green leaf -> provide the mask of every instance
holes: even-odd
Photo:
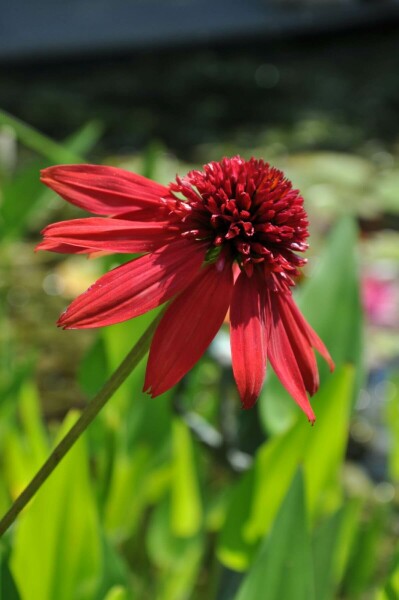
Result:
[[[142,167],[140,171],[143,176],[147,178],[157,180],[156,173],[157,168],[159,163],[159,155],[164,149],[163,145],[157,140],[154,140],[148,143],[143,154],[142,158],[143,162]]]
[[[127,593],[127,588],[129,585],[129,570],[128,566],[114,548],[104,535],[101,536],[102,548],[102,565],[103,565],[101,581],[98,592],[96,596],[97,600],[103,600],[105,595],[107,599],[114,598],[119,598],[118,594],[122,594],[121,599],[131,600],[132,595]]]
[[[4,111],[0,109],[0,126],[8,126],[13,129],[18,139],[21,143],[45,157],[53,163],[77,163],[82,162],[81,157],[73,151],[55,142],[40,132]]]
[[[353,552],[354,545],[361,521],[361,513],[363,505],[363,500],[358,498],[347,499],[341,510],[341,521],[334,562],[335,564],[334,570],[335,574],[334,576],[335,582],[341,582],[347,569],[348,563]]]
[[[27,382],[21,386],[18,402],[20,421],[23,427],[22,436],[20,429],[13,423],[8,422],[8,426],[2,433],[2,453],[4,457],[3,473],[12,497],[16,497],[28,483],[32,476],[41,466],[49,451],[48,442],[39,413],[39,401],[36,388],[31,382]]]
[[[398,596],[397,593],[391,583],[391,581],[389,581],[385,586],[384,588],[377,591],[373,600],[397,600]]]
[[[121,586],[115,586],[110,590],[104,598],[104,600],[129,600],[130,597],[128,593],[126,588]]]
[[[178,537],[172,532],[170,515],[171,511],[170,497],[166,496],[156,507],[152,515],[147,537],[147,545],[150,558],[158,568],[157,593],[151,595],[159,600],[183,600],[190,597],[200,567],[204,546],[204,540],[201,533],[191,537]]]
[[[396,600],[399,596],[399,557],[397,554],[394,567],[391,571],[389,576],[382,589],[379,590],[376,595],[375,600]]]
[[[5,555],[5,551],[2,549],[0,556],[0,600],[22,600],[13,577],[9,569],[8,561]]]
[[[82,436],[69,452],[20,517],[15,533],[14,546],[10,562],[12,571],[23,599],[38,598],[42,600],[91,600],[98,586],[102,571],[101,558],[101,542],[98,527],[98,517],[89,475],[89,463],[84,436]],[[71,413],[66,419],[58,434],[59,439],[65,434],[76,420],[77,415]]]
[[[358,598],[368,587],[376,571],[377,565],[376,557],[380,555],[380,544],[382,540],[383,532],[386,531],[388,514],[385,506],[377,506],[372,510],[368,512],[368,521],[362,523],[362,527],[358,529],[356,537],[353,545],[353,549],[345,576],[343,590],[351,598]]]
[[[146,362],[144,358],[105,407],[90,429],[90,439],[92,452],[102,476],[99,483],[101,503],[104,507],[106,528],[113,539],[120,541],[125,540],[134,533],[141,523],[141,516],[146,507],[162,496],[171,479],[170,454],[172,417],[169,399],[169,392],[159,397],[152,399],[142,392]],[[82,369],[81,380],[86,390],[94,390],[122,360],[155,316],[154,312],[128,322],[104,329],[100,333],[99,337],[85,359],[85,363],[88,369]]]
[[[253,556],[256,545],[255,541],[250,541],[244,534],[244,527],[249,515],[249,508],[253,500],[255,480],[255,470],[251,469],[243,475],[232,491],[230,503],[225,522],[220,535],[217,548],[217,555],[220,561],[231,569],[239,572],[247,569]]]
[[[331,233],[317,264],[315,272],[302,287],[297,296],[298,305],[306,318],[327,346],[337,367],[347,363],[355,365],[356,379],[354,394],[358,391],[363,376],[362,367],[362,314],[359,290],[358,269],[356,253],[357,231],[355,224],[349,217],[339,221]],[[273,373],[269,373],[259,404],[260,416],[266,431],[276,433],[286,430],[293,422],[298,412],[298,408]],[[319,361],[320,378],[322,383],[329,378],[328,368],[324,361]]]
[[[104,341],[109,372],[110,373],[116,369],[156,316],[158,310],[156,309],[134,319],[102,329],[101,334]],[[140,384],[137,390],[137,396],[132,397],[131,379],[136,377],[136,373],[137,369],[135,369],[128,379],[114,394],[112,403],[108,403],[104,410],[113,413],[115,417],[117,414],[125,416],[126,410],[133,401],[139,403],[144,400],[149,401],[148,396],[142,393],[142,387],[144,382],[144,378],[139,382]],[[107,373],[102,373],[100,377],[104,382],[107,377]],[[141,364],[145,364],[143,360]]]
[[[19,401],[19,413],[21,422],[29,441],[29,452],[38,469],[48,456],[49,446],[47,437],[41,414],[41,409],[38,391],[36,386],[32,381],[28,381],[21,386]]]
[[[399,482],[399,372],[397,372],[392,374],[389,381],[387,383],[387,395],[384,413],[384,421],[390,436],[390,441],[388,453],[388,467],[390,476],[395,482]]]
[[[319,600],[334,600],[334,593],[336,569],[336,551],[342,522],[343,510],[341,509],[320,524],[315,531],[312,542],[315,583],[315,597]]]
[[[26,228],[29,220],[39,201],[41,196],[45,190],[44,186],[40,181],[40,170],[45,164],[40,160],[34,162],[16,174],[11,180],[7,180],[3,182],[1,191],[2,195],[1,214],[1,234],[3,239],[15,238],[21,235]]]
[[[84,158],[86,154],[91,151],[93,147],[97,144],[103,133],[104,127],[100,121],[92,120],[87,123],[77,131],[66,139],[62,145],[67,147],[71,151]]]
[[[22,431],[12,423],[8,422],[8,426],[2,433],[2,452],[5,462],[3,473],[11,494],[14,498],[27,485],[33,473],[37,471],[49,454],[49,444],[40,414],[40,403],[36,387],[31,381],[27,380],[20,386],[19,395],[16,397],[20,423],[22,427]]]
[[[310,540],[307,527],[307,519],[303,478],[301,471],[297,471],[286,497],[282,504],[270,534],[264,541],[247,576],[241,586],[235,600],[280,600],[284,599],[311,600],[315,598]]]
[[[33,161],[29,166],[21,170],[11,179],[3,183],[1,193],[2,197],[1,210],[1,232],[2,238],[15,238],[25,230],[32,215],[37,209],[49,192],[40,181],[40,170],[51,164],[59,162],[83,162],[81,155],[76,153],[87,153],[97,141],[101,133],[101,128],[97,122],[90,122],[68,139],[61,145],[55,144],[59,151],[54,155],[54,142],[35,132],[42,142],[38,146],[34,144],[34,149],[40,149],[45,158]],[[21,140],[26,146],[31,146],[30,128],[22,134]],[[0,125],[4,113],[0,112]],[[68,160],[56,160],[63,157]],[[20,124],[24,129],[28,126]]]
[[[86,353],[79,367],[78,374],[78,379],[81,386],[85,393],[89,396],[94,396],[101,388],[109,371],[108,366],[107,354],[103,336],[98,336],[92,345]]]
[[[130,455],[120,452],[115,455],[110,483],[104,511],[104,522],[106,529],[112,536],[114,540],[122,541],[132,535],[140,524],[140,514],[144,509],[146,501],[146,482],[149,476],[149,468],[150,448],[142,446],[136,446],[135,451]]]
[[[275,437],[261,446],[257,453],[251,475],[247,474],[237,487],[236,496],[241,496],[241,504],[234,497],[229,509],[218,547],[218,556],[223,563],[234,569],[246,569],[252,556],[254,546],[269,530],[298,465],[302,464],[307,477],[306,493],[309,512],[312,522],[321,514],[329,513],[337,509],[340,503],[341,490],[339,480],[339,469],[344,457],[347,439],[350,408],[353,391],[353,369],[349,367],[339,369],[322,389],[318,398],[317,421],[313,428],[301,418],[288,432]],[[330,434],[333,426],[334,435]]]
[[[348,217],[339,221],[329,236],[328,243],[316,267],[317,271],[302,288],[298,300],[301,310],[326,344],[337,366],[347,363],[353,364],[357,367],[361,361],[362,349],[362,312],[359,288],[358,265],[356,247],[358,236],[358,230],[353,220]],[[329,372],[327,365],[322,361],[321,376],[325,375]],[[340,307],[337,315],[337,306]]]
[[[196,466],[194,459],[194,450],[190,432],[188,428],[183,421],[176,418],[173,422],[172,434],[173,462],[171,496],[171,525],[173,533],[178,537],[190,537],[197,533],[201,527],[202,515],[202,507]]]

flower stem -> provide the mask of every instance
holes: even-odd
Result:
[[[8,530],[19,514],[34,496],[74,444],[84,432],[114,393],[122,384],[144,356],[148,350],[154,332],[161,316],[154,318],[154,320],[122,362],[93,399],[82,412],[80,417],[54,449],[48,458],[24,490],[16,499],[8,511],[0,521],[0,537]]]

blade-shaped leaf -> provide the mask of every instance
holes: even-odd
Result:
[[[69,600],[73,598],[77,600],[91,600],[101,578],[101,543],[98,528],[98,517],[90,482],[88,457],[84,437],[81,437],[40,490],[20,518],[16,531],[14,547],[11,557],[11,569],[24,600],[30,598],[40,598],[40,600]],[[59,439],[68,431],[77,417],[72,413],[65,421],[59,432]]]
[[[194,458],[194,450],[190,432],[184,422],[179,419],[174,419],[173,424],[172,442],[173,448],[173,463],[171,497],[171,522],[172,530],[177,537],[191,537],[199,531],[201,525],[202,515],[202,509],[199,486],[197,475],[197,471]]]
[[[237,487],[244,502],[238,503],[233,499],[229,509],[218,547],[218,555],[221,561],[232,569],[245,569],[248,565],[255,545],[270,528],[298,464],[302,464],[307,477],[306,493],[310,516],[313,521],[319,513],[330,512],[338,507],[340,500],[339,469],[343,459],[346,445],[350,407],[353,391],[353,368],[347,367],[336,372],[320,392],[318,400],[318,420],[313,428],[301,419],[287,432],[273,438],[259,449],[252,469],[253,475],[247,474],[245,478]],[[330,435],[333,426],[335,435]]]
[[[172,531],[170,515],[171,510],[170,497],[166,496],[156,507],[152,515],[147,537],[147,545],[149,554],[158,569],[157,588],[157,593],[152,595],[159,600],[183,600],[191,596],[191,592],[200,567],[200,563],[204,548],[204,539],[201,533],[191,537],[177,537]]]
[[[303,477],[301,471],[298,471],[281,506],[270,534],[263,543],[248,574],[240,588],[235,600],[280,600],[284,599],[311,600],[315,598],[310,540],[308,530]]]
[[[80,156],[73,151],[54,141],[22,121],[0,109],[0,126],[8,126],[12,128],[20,142],[26,146],[44,156],[54,163],[71,163],[82,162]]]
[[[7,558],[6,557],[6,552],[2,550],[0,553],[0,600],[21,600],[21,596],[18,590],[14,579],[10,571]]]
[[[315,583],[315,597],[319,600],[334,600],[334,591],[336,564],[336,552],[342,521],[343,511],[342,508],[318,526],[314,533],[312,541],[313,556]]]

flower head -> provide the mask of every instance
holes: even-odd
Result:
[[[140,176],[112,167],[77,165],[51,167],[42,171],[42,181],[68,201],[98,216],[55,223],[43,229],[44,240],[37,248],[64,253],[95,253],[100,252],[139,253],[143,255],[108,272],[71,304],[59,319],[59,325],[67,329],[98,327],[124,321],[170,301],[154,335],[150,350],[144,388],[153,396],[163,393],[179,381],[201,357],[221,326],[229,309],[233,372],[244,409],[250,408],[258,397],[264,380],[268,358],[283,384],[312,422],[315,418],[307,396],[316,393],[319,383],[314,347],[334,369],[327,349],[296,307],[291,294],[294,279],[305,262],[297,253],[307,249],[308,223],[302,197],[281,172],[261,160],[245,160],[238,156],[206,164],[202,171],[192,171],[166,187]]]

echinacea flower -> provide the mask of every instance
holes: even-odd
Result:
[[[153,397],[165,392],[179,381],[201,357],[215,336],[229,311],[233,372],[244,409],[249,408],[257,401],[264,380],[268,359],[282,383],[311,421],[316,420],[306,392],[312,395],[318,390],[319,376],[313,348],[319,352],[333,369],[333,362],[324,344],[303,317],[292,298],[291,288],[305,260],[296,254],[307,249],[308,223],[302,197],[283,173],[263,161],[236,156],[205,165],[202,171],[194,170],[166,187],[141,176],[114,167],[85,165],[53,166],[42,171],[42,181],[67,201],[98,216],[55,223],[43,229],[44,240],[37,248],[62,253],[139,253],[143,255],[110,271],[71,303],[57,323],[65,329],[101,327],[130,319],[169,302],[153,337],[148,360],[144,387]]]

